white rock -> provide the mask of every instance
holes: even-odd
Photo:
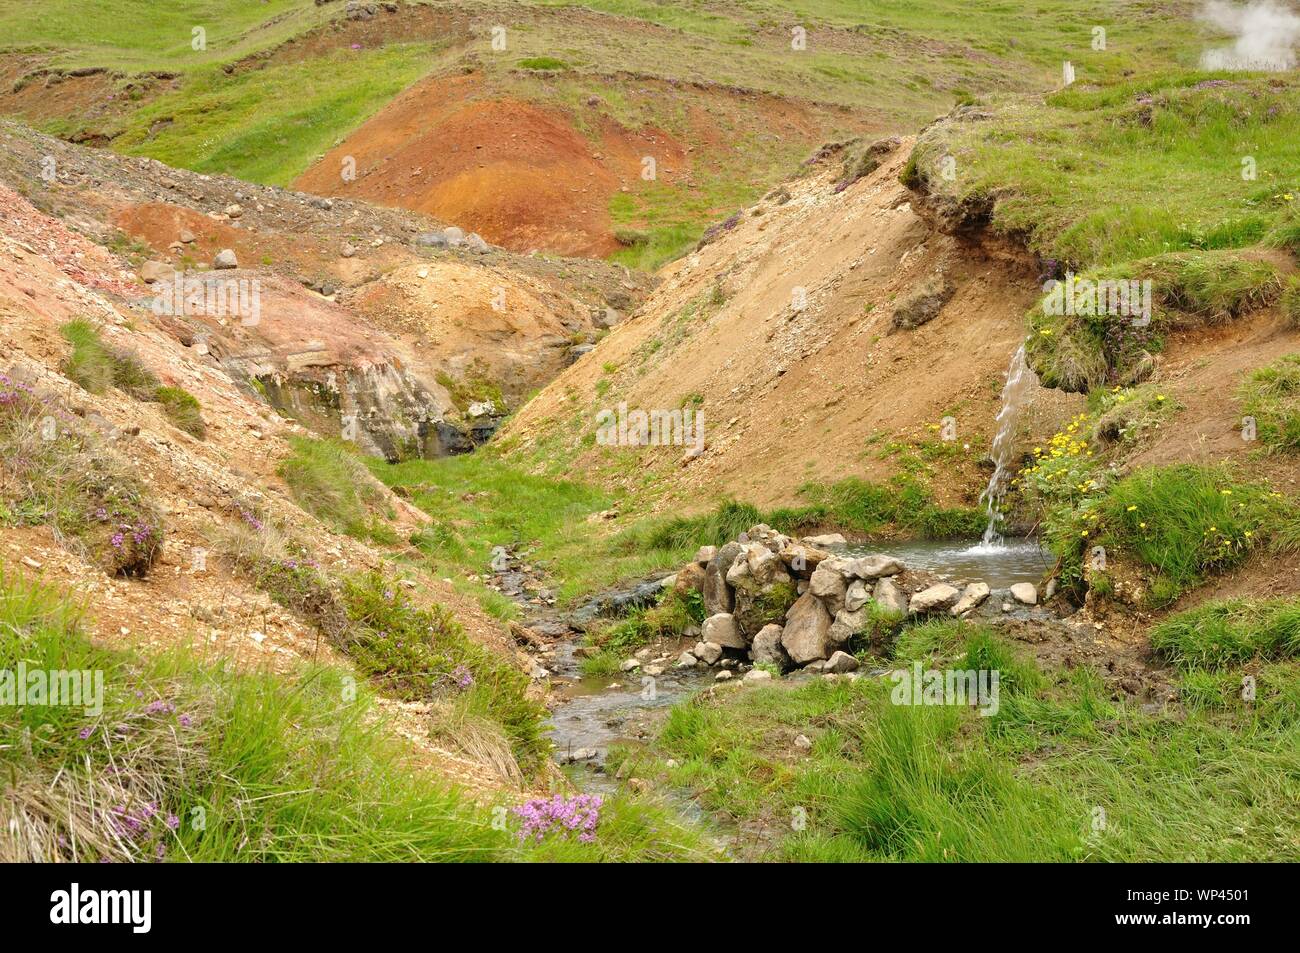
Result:
[[[909,604],[908,611],[913,614],[920,614],[947,609],[953,606],[960,599],[960,592],[953,586],[941,583],[924,590],[913,595]]]
[[[770,681],[773,677],[769,671],[762,669],[753,669],[744,675],[742,681],[749,684]]]
[[[1023,582],[1014,584],[1010,587],[1010,594],[1017,601],[1026,605],[1036,605],[1038,601],[1038,596],[1036,587],[1032,584]]]
[[[976,582],[967,586],[957,604],[953,606],[950,612],[953,616],[960,616],[972,610],[980,605],[989,597],[990,591],[989,587],[983,582]]]

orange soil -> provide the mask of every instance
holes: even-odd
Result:
[[[605,118],[600,125],[600,147],[594,146],[563,112],[510,98],[482,98],[482,79],[477,75],[427,78],[406,91],[295,181],[296,188],[325,195],[343,195],[428,213],[479,233],[489,241],[517,251],[543,249],[562,254],[602,257],[617,249],[607,205],[614,192],[638,179],[642,157],[655,156],[659,176],[671,181],[687,173],[686,149],[663,131],[651,128],[630,131]],[[357,179],[349,184],[339,174],[346,155],[356,160]]]

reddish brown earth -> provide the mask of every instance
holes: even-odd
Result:
[[[626,130],[607,118],[599,119],[599,146],[594,146],[562,111],[511,98],[485,96],[481,75],[430,77],[409,88],[298,179],[295,187],[324,195],[344,195],[423,212],[478,232],[489,241],[523,253],[539,248],[561,254],[603,257],[620,247],[614,238],[607,204],[615,191],[638,181],[642,156],[654,156],[661,179],[670,184],[689,173],[684,147],[660,129]],[[345,183],[339,172],[348,155],[356,161],[357,180]]]

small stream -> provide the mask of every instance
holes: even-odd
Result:
[[[603,770],[611,744],[637,744],[655,732],[661,711],[715,683],[714,670],[701,668],[675,669],[676,656],[693,645],[694,638],[653,646],[654,655],[642,665],[663,667],[662,673],[652,677],[639,670],[600,676],[583,676],[574,652],[576,641],[560,641],[551,662],[553,692],[561,700],[550,717],[556,759],[570,766],[569,775],[588,793],[611,794],[620,782]],[[1033,540],[1013,537],[1000,544],[942,541],[910,541],[850,546],[847,555],[880,554],[898,557],[910,568],[925,570],[953,584],[981,581],[998,591],[1018,582],[1039,583],[1052,564],[1052,557]]]

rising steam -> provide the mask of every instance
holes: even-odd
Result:
[[[1233,45],[1207,50],[1202,54],[1200,65],[1205,70],[1226,70],[1281,71],[1295,68],[1297,61],[1296,47],[1300,40],[1300,15],[1272,0],[1255,0],[1242,6],[1221,0],[1210,0],[1200,12],[1199,18],[1238,38]]]

